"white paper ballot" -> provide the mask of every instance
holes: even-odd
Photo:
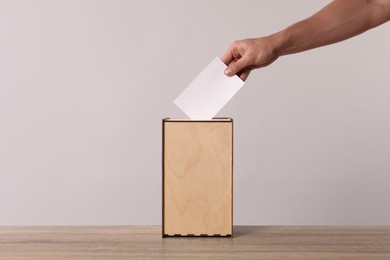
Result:
[[[173,102],[192,120],[211,120],[239,90],[244,84],[244,83],[239,77],[235,75],[231,77],[225,76],[224,71],[227,67],[217,56],[191,83]]]

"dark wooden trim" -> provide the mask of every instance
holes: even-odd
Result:
[[[213,119],[209,120],[197,120],[185,119],[181,120],[177,119],[172,119],[168,117],[167,117],[163,119],[164,122],[168,122],[183,123],[220,123],[232,122],[233,120],[232,118],[228,117],[214,117]],[[224,121],[219,121],[221,120],[226,120]]]
[[[162,122],[162,237],[164,237],[165,229],[165,187],[165,119],[163,119]]]
[[[234,216],[233,212],[234,192],[233,194],[234,188],[234,150],[234,123],[232,118],[230,118],[231,120],[231,126],[232,138],[231,143],[232,145],[231,150],[232,154],[231,163],[231,226],[232,224],[231,231],[231,235],[233,238],[233,216]]]
[[[223,238],[230,238],[233,236],[230,234],[223,235],[219,234],[163,234],[163,238],[185,238],[189,237],[194,238],[192,237],[199,238],[216,238],[214,237]]]

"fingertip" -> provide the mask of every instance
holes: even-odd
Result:
[[[225,65],[229,65],[229,64],[233,59],[231,54],[229,50],[225,52],[220,58],[220,59]]]
[[[224,71],[225,75],[230,76],[231,76],[232,71],[231,70],[228,66]]]
[[[229,65],[234,59],[232,52],[232,45],[230,45],[226,50],[221,57],[220,56],[221,61],[225,63],[225,65]]]
[[[248,77],[248,75],[241,75],[239,78],[243,81],[245,82]]]
[[[224,63],[225,63],[226,66],[226,62],[225,59],[226,61],[225,55],[224,55],[220,57],[220,60]]]
[[[245,82],[249,75],[251,71],[252,70],[247,70],[243,71],[242,73],[240,73],[239,77],[241,80]]]

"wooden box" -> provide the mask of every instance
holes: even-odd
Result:
[[[200,121],[200,120],[173,119],[165,118],[163,122],[163,191],[162,233],[163,237],[178,236],[223,236],[228,237],[232,236],[233,208],[233,120],[229,118],[215,118],[211,120]]]

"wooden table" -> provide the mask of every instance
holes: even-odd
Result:
[[[301,260],[312,259],[361,259],[368,260],[375,259],[390,260],[390,227],[350,227],[282,226],[234,226],[234,238],[161,238],[161,227],[119,226],[83,226],[79,227],[67,226],[59,227],[43,226],[41,227],[0,227],[0,259],[139,259],[258,259],[297,259]]]

